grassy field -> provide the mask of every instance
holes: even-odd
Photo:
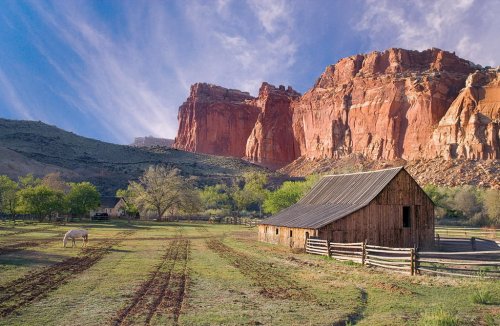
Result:
[[[256,241],[256,229],[242,226],[189,223],[138,223],[130,225],[118,221],[95,224],[69,224],[65,226],[46,224],[20,225],[0,224],[0,325],[227,325],[490,325],[500,325],[500,282],[495,281],[425,276],[413,277],[290,251],[289,249]],[[62,236],[67,229],[85,226],[90,232],[89,248],[62,248]]]

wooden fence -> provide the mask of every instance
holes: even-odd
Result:
[[[428,273],[442,275],[473,277],[500,278],[500,250],[495,251],[475,251],[453,252],[417,252],[416,269],[419,273]]]
[[[450,227],[436,226],[435,230],[435,234],[444,237],[476,237],[492,239],[500,239],[500,229],[490,228],[476,228],[454,227]]]
[[[412,275],[426,273],[445,275],[476,277],[500,278],[500,251],[478,251],[456,252],[431,252],[417,251],[413,248],[395,248],[371,245],[366,244],[366,242],[354,243],[335,243],[325,240],[308,238],[306,242],[306,253],[328,256],[340,260],[357,262],[363,265],[374,266],[393,270],[408,273]]]

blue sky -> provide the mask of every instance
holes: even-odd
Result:
[[[423,50],[432,47],[446,49],[483,66],[500,64],[499,20],[500,0],[397,1],[385,0],[322,1],[220,0],[145,1],[133,0],[65,1],[18,1],[2,0],[0,12],[0,118],[39,120],[85,136],[116,143],[130,143],[134,137],[149,135],[174,138],[177,130],[177,110],[188,95],[190,85],[196,82],[207,82],[247,91],[255,96],[262,81],[291,86],[303,93],[312,86],[326,66],[346,56],[394,47]]]

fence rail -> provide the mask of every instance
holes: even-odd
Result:
[[[369,245],[365,242],[351,243],[335,243],[320,239],[310,239],[306,239],[306,253],[328,256],[339,260],[356,262],[363,265],[379,267],[411,274],[411,275],[427,273],[442,275],[473,277],[500,278],[500,250],[484,251],[468,251],[460,252],[418,251],[413,248],[397,248]]]
[[[500,229],[490,228],[476,228],[454,227],[435,227],[435,234],[440,236],[451,237],[479,237],[491,239],[500,239]]]

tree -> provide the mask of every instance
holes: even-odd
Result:
[[[180,210],[187,209],[189,202],[193,197],[191,193],[193,190],[192,183],[181,177],[178,169],[167,168],[159,166],[150,166],[139,179],[139,182],[129,182],[128,191],[130,191],[132,202],[139,210],[147,212],[154,212],[160,220],[168,210]]]
[[[18,188],[18,184],[5,175],[0,175],[0,213],[2,212],[10,214],[11,216],[14,215],[17,203],[16,195]]]
[[[213,186],[205,186],[200,192],[200,198],[203,205],[205,209],[214,209],[225,208],[230,205],[230,195],[229,197],[227,186],[223,184],[218,184]]]
[[[268,194],[268,190],[264,188],[268,181],[266,174],[258,172],[248,172],[243,175],[245,183],[244,187],[241,189],[238,187],[234,187],[232,192],[232,196],[237,209],[240,211],[248,209],[252,206],[256,206],[262,216],[262,205]]]
[[[41,181],[41,184],[46,186],[51,189],[62,192],[66,194],[68,193],[70,189],[70,185],[63,180],[60,173],[58,172],[53,172],[55,173],[50,173],[46,175],[45,176]]]
[[[465,216],[470,217],[468,218],[472,217],[481,211],[481,206],[479,202],[478,197],[473,187],[469,186],[464,186],[455,194],[454,199],[454,204],[455,208],[463,212]]]
[[[500,190],[496,189],[488,189],[485,193],[483,199],[483,204],[488,215],[490,223],[493,225],[500,225]]]
[[[304,194],[308,192],[317,181],[319,176],[313,175],[307,178],[306,181],[290,181],[284,182],[280,188],[275,191],[270,193],[266,200],[264,201],[263,206],[264,212],[274,214],[296,203]]]
[[[52,214],[62,212],[64,209],[64,195],[62,192],[53,190],[44,185],[37,185],[37,186],[21,189],[18,193],[20,201],[20,208],[24,213],[36,215],[41,222],[47,217],[51,218]]]
[[[19,182],[19,188],[23,189],[37,186],[41,184],[41,179],[37,178],[34,177],[33,174],[30,173],[23,177],[24,176],[21,176],[18,178]]]
[[[132,192],[127,189],[118,189],[116,192],[116,197],[121,197],[124,199],[125,203],[125,212],[127,215],[130,222],[130,217],[132,216],[136,216],[139,211],[137,207],[133,204],[132,199]]]
[[[66,203],[69,213],[73,215],[79,216],[83,216],[91,211],[99,207],[100,201],[100,195],[96,187],[92,184],[88,182],[83,182],[79,183],[69,183],[70,189],[65,198]]]

